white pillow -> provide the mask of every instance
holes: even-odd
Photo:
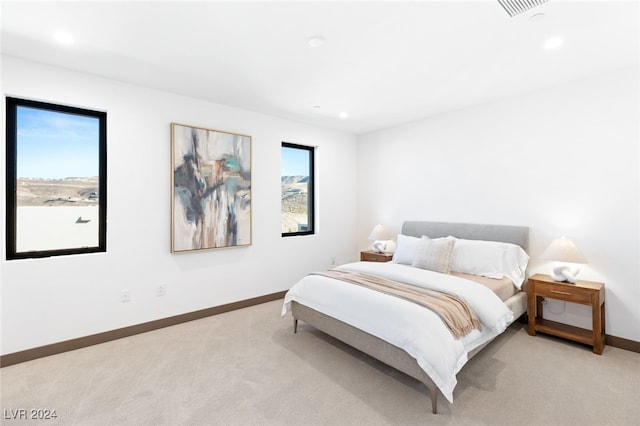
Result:
[[[405,264],[411,265],[415,259],[421,240],[419,238],[398,234],[397,238],[396,247],[393,257],[392,262],[396,263]]]
[[[526,277],[526,270],[529,260],[529,256],[521,247],[514,244],[508,244],[503,257],[503,271],[504,275],[512,280],[517,288],[521,289]]]
[[[452,253],[456,240],[452,238],[447,238],[431,239],[425,236],[422,236],[416,256],[411,266],[447,274],[451,271],[451,261]]]
[[[456,239],[451,261],[451,271],[473,274],[498,279],[509,278],[519,290],[524,282],[526,268],[529,257],[522,248],[514,244],[499,242],[475,240]]]
[[[452,258],[451,270],[454,272],[459,272],[485,276],[491,278],[499,279],[503,278],[502,267],[502,259],[505,249],[502,244],[485,241],[474,240],[456,239],[456,244]]]

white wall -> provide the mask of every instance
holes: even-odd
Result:
[[[287,289],[308,271],[329,267],[331,257],[338,262],[352,261],[356,254],[356,181],[357,145],[355,136],[283,120],[256,113],[130,85],[7,57],[2,57],[2,94],[103,110],[108,112],[108,220],[107,253],[58,257],[45,259],[7,261],[2,243],[1,284],[2,355],[43,345],[276,292]],[[252,182],[253,245],[249,247],[177,254],[170,254],[170,121],[252,135]],[[318,235],[282,239],[280,229],[280,145],[282,141],[316,146]],[[168,284],[167,295],[160,297],[155,296],[155,288],[162,283]],[[130,289],[131,302],[120,303],[120,291]],[[5,242],[4,217],[1,231]],[[2,196],[2,213],[7,200]],[[0,161],[5,164],[4,149]],[[3,172],[1,186],[5,185]]]
[[[370,244],[365,239],[374,224],[380,223],[397,234],[404,219],[411,219],[521,225],[530,226],[530,272],[549,273],[550,264],[539,260],[539,255],[553,238],[564,235],[574,240],[590,262],[582,268],[579,278],[604,282],[606,286],[606,308],[607,334],[640,341],[640,231],[639,218],[640,182],[638,69],[634,68],[569,83],[533,93],[426,119],[359,137],[358,239],[360,249]],[[590,307],[550,300],[545,317],[591,329]]]
[[[531,272],[547,272],[550,266],[537,258],[553,237],[563,234],[573,238],[589,260],[579,277],[606,282],[607,334],[640,341],[640,177],[638,69],[629,69],[360,136],[357,141],[352,135],[295,123],[255,113],[2,56],[2,94],[106,110],[108,114],[108,253],[33,260],[5,261],[4,243],[0,249],[2,355],[8,353],[284,290],[308,271],[327,267],[332,257],[339,263],[354,260],[358,249],[368,248],[366,237],[376,222],[397,233],[404,219],[416,219],[524,225],[531,226]],[[170,255],[170,144],[169,125],[172,121],[253,135],[253,245],[249,247]],[[317,145],[318,233],[315,237],[280,238],[280,141]],[[590,311],[586,307],[550,301],[547,317],[590,328]],[[161,283],[169,284],[166,296],[155,297],[155,289]],[[131,289],[131,303],[120,303],[120,291]],[[0,174],[0,186],[5,187],[4,173]],[[1,197],[3,216],[6,199]],[[0,229],[5,240],[4,224]]]

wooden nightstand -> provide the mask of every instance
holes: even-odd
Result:
[[[603,351],[605,343],[605,292],[603,283],[579,280],[575,284],[554,281],[548,275],[536,274],[528,279],[527,288],[528,310],[528,334],[535,337],[536,331],[568,339],[593,346],[593,352],[600,355]],[[592,330],[588,330],[548,320],[543,319],[543,308],[542,301],[544,297],[592,306]]]
[[[365,251],[361,251],[360,258],[361,261],[385,262],[391,261],[393,257],[393,254],[381,253],[377,253],[372,250],[367,250]]]

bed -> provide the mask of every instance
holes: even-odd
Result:
[[[457,382],[455,376],[467,361],[505,330],[507,326],[526,312],[526,292],[522,289],[525,279],[529,234],[528,227],[418,221],[405,221],[398,239],[398,245],[392,262],[356,262],[338,267],[339,272],[371,275],[420,287],[426,286],[435,290],[449,292],[467,301],[481,323],[481,327],[462,337],[456,337],[447,329],[442,318],[430,310],[406,300],[356,285],[346,285],[333,278],[320,274],[310,274],[294,285],[286,294],[282,312],[283,316],[290,312],[294,320],[294,333],[300,320],[321,331],[422,382],[430,392],[433,413],[437,414],[437,397],[440,392],[449,402],[453,402],[453,390]],[[424,269],[424,252],[444,245],[453,247],[447,262],[452,271],[428,267]],[[476,255],[479,246],[482,253],[489,253],[493,263],[509,264],[505,274],[478,273],[488,267],[486,262],[466,261]],[[499,297],[484,281],[513,281],[513,291]],[[469,275],[465,262],[478,269]],[[516,269],[511,265],[513,256],[518,256]],[[502,260],[493,260],[494,253],[498,253]]]

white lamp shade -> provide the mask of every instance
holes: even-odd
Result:
[[[572,241],[564,237],[554,239],[551,243],[544,251],[541,256],[542,259],[561,262],[582,263],[587,263],[587,260],[584,256]]]
[[[372,230],[368,237],[369,240],[374,241],[381,240],[385,240],[386,238],[386,234],[382,225],[378,224],[372,229]]]

